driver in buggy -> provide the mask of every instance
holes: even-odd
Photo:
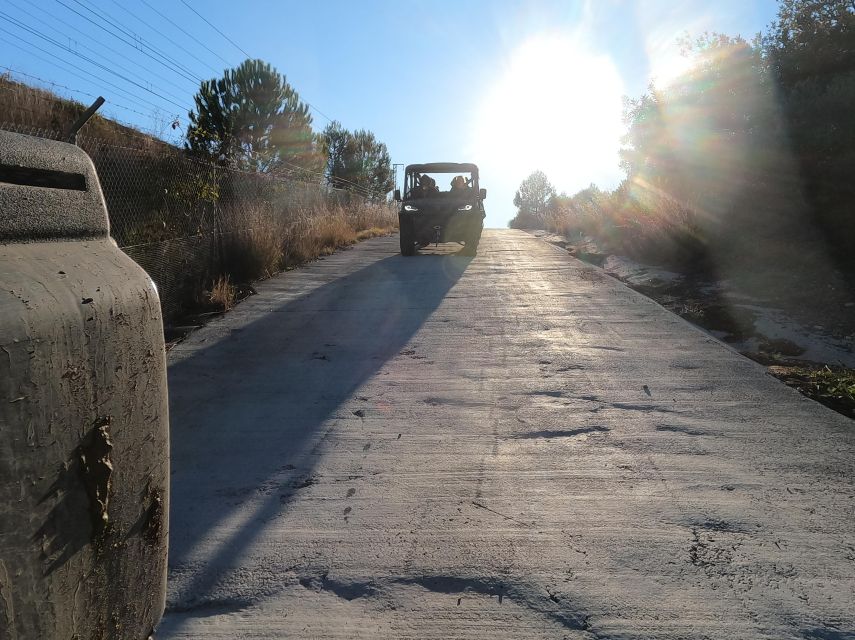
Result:
[[[422,174],[418,179],[418,183],[414,191],[414,196],[423,198],[432,196],[440,191],[437,186],[435,180],[426,174]]]

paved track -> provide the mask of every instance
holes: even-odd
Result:
[[[170,379],[173,460],[169,604],[158,638],[795,638],[827,640],[855,637],[855,423],[803,398],[733,351],[603,273],[520,231],[488,231],[475,260],[431,251],[412,258],[396,256],[397,238],[376,239],[261,284],[260,292],[171,352]]]

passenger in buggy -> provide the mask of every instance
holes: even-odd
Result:
[[[463,194],[467,192],[469,188],[467,181],[462,175],[458,175],[452,179],[451,184],[451,192],[457,195]]]

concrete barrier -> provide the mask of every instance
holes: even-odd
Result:
[[[147,274],[111,242],[103,197],[92,163],[83,151],[72,145],[0,131],[0,639],[146,639],[162,616],[165,597],[169,471],[167,386],[161,314],[156,290]]]

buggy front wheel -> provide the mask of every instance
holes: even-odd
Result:
[[[400,249],[402,256],[413,256],[416,250],[413,226],[412,220],[405,218],[400,218],[399,223]]]
[[[479,227],[478,229],[474,231],[466,238],[464,247],[460,252],[461,255],[470,256],[474,256],[476,255],[481,236],[482,228]]]

